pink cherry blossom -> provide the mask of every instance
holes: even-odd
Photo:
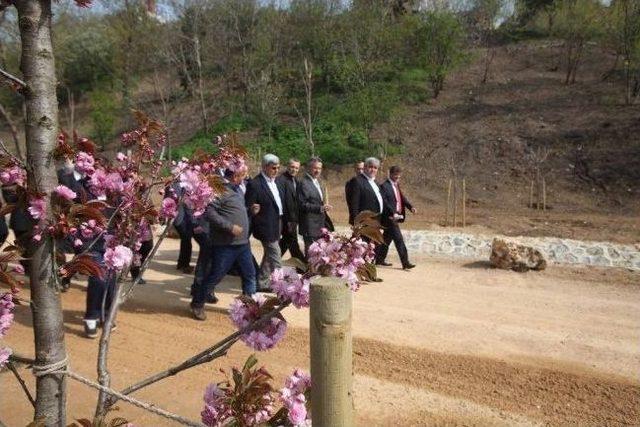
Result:
[[[5,169],[0,172],[0,183],[3,185],[11,185],[15,184],[19,186],[24,186],[26,179],[26,171],[17,165],[14,165]]]
[[[21,264],[17,264],[13,266],[11,271],[17,274],[25,274],[25,270],[23,266]]]
[[[70,201],[74,200],[77,196],[77,194],[65,185],[58,185],[54,190],[56,194],[65,199]]]
[[[12,297],[11,293],[4,293],[0,298],[0,338],[3,338],[12,324],[14,319],[13,310],[15,306]]]
[[[310,285],[309,280],[298,274],[294,268],[288,267],[273,270],[271,277],[271,287],[281,301],[286,302],[291,301],[296,308],[309,307],[309,293]]]
[[[167,219],[172,219],[176,217],[178,213],[177,208],[177,204],[175,200],[171,197],[163,198],[160,214],[161,217]]]
[[[1,368],[5,365],[12,353],[12,350],[9,348],[0,348],[0,368]]]
[[[287,322],[281,318],[277,317],[273,317],[259,328],[243,335],[240,339],[248,346],[256,350],[261,351],[267,350],[272,348],[284,337],[287,327]],[[239,330],[258,320],[259,316],[260,308],[266,303],[267,299],[263,294],[256,294],[251,297],[252,300],[237,298],[232,302],[229,313],[232,321]]]
[[[104,261],[107,267],[116,271],[120,271],[127,266],[130,265],[133,257],[133,252],[129,248],[122,245],[118,245],[117,247],[111,248],[106,249],[104,256]]]
[[[35,197],[30,199],[29,204],[28,212],[34,219],[39,220],[44,219],[46,215],[46,202],[44,198],[40,197]]]
[[[75,169],[80,173],[90,176],[95,172],[95,159],[91,154],[81,151],[76,154],[75,161]]]
[[[284,406],[287,410],[288,421],[295,426],[305,426],[310,424],[310,420],[308,417],[308,411],[306,406],[307,402],[305,395],[311,387],[311,379],[308,374],[297,368],[285,381],[285,386],[280,392],[280,398]]]

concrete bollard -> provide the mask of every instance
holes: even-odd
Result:
[[[354,425],[354,412],[352,388],[353,373],[352,364],[352,334],[351,330],[352,306],[352,293],[343,279],[331,277],[319,277],[313,281],[310,287],[310,344],[312,389],[311,390],[311,406],[312,426],[317,427],[350,427]]]

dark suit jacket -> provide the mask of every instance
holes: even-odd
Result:
[[[285,223],[298,223],[298,210],[297,187],[299,187],[299,181],[294,177],[285,172],[277,177],[276,182],[282,189],[285,198],[282,200],[284,209],[284,214],[283,219]]]
[[[321,236],[321,228],[328,228],[326,213],[322,211],[323,201],[323,195],[319,193],[317,188],[313,183],[312,177],[306,174],[299,183],[297,192],[299,209],[300,212],[299,233],[304,236],[317,237]],[[320,182],[321,188],[325,186]]]
[[[354,219],[361,211],[371,211],[375,213],[379,213],[382,207],[382,217],[392,215],[385,208],[385,204],[381,207],[374,191],[371,187],[366,176],[364,175],[356,176],[354,183],[350,189],[350,194],[347,202],[349,209],[350,224],[353,224]]]
[[[345,195],[347,206],[349,210],[349,223],[353,225],[354,217],[351,216],[352,210],[350,203],[351,203],[351,193],[352,195],[354,185],[356,185],[357,180],[357,176],[355,176],[346,182],[345,187]]]
[[[396,211],[397,200],[393,189],[393,185],[389,179],[388,179],[380,185],[382,197],[385,204],[385,211],[389,213],[389,216],[391,216],[395,213],[399,214],[404,217],[396,222],[404,222],[406,215],[406,209],[412,210],[412,205],[402,192],[401,188],[399,190],[402,201],[402,207],[400,211]]]
[[[281,235],[281,220],[278,207],[265,179],[262,174],[258,174],[255,178],[248,182],[245,196],[245,200],[250,216],[252,233],[255,238],[261,241],[273,242],[279,240]],[[253,215],[250,208],[254,204],[260,204],[260,210],[257,215]],[[278,186],[281,201],[285,200],[281,186]]]

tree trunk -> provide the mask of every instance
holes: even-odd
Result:
[[[55,147],[58,130],[58,117],[55,67],[51,36],[51,0],[19,0],[15,2],[18,12],[18,20],[22,46],[21,67],[27,87],[25,92],[26,120],[25,124],[29,190],[49,193],[57,183],[55,168],[51,154]],[[43,366],[62,361],[66,358],[64,339],[62,311],[60,295],[55,286],[53,272],[53,240],[45,235],[40,244],[34,245],[30,251],[32,257],[30,271],[31,302],[34,329],[36,366]],[[65,375],[49,374],[36,378],[36,403],[34,419],[43,419],[46,426],[65,426],[66,386]],[[50,215],[51,210],[48,205],[47,209]],[[51,200],[47,197],[47,205]]]

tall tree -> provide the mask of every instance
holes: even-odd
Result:
[[[29,191],[50,193],[58,182],[51,154],[55,147],[58,130],[58,111],[56,93],[56,75],[51,33],[52,17],[51,0],[15,0],[21,40],[21,68],[26,86],[23,90],[26,108],[26,120],[25,124],[27,155],[28,187]],[[44,233],[42,240],[34,245],[29,252],[31,258],[30,271],[31,304],[34,328],[36,368],[64,364],[66,357],[61,300],[55,281],[53,258],[54,241]],[[50,373],[37,377],[35,419],[42,419],[47,426],[65,426],[66,386],[65,376],[58,373]],[[47,212],[51,215],[50,198],[46,196]]]

